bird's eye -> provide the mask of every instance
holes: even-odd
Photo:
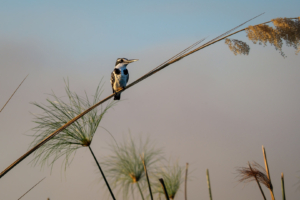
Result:
[[[121,64],[123,61],[123,59],[121,59],[120,62]]]

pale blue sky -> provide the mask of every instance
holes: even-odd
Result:
[[[183,167],[187,161],[191,163],[193,180],[188,183],[189,200],[198,199],[208,199],[205,171],[209,167],[211,178],[214,199],[260,199],[261,195],[255,184],[244,185],[237,182],[235,171],[236,167],[246,165],[249,160],[263,164],[261,145],[266,147],[276,198],[281,198],[280,173],[285,172],[288,199],[299,199],[300,192],[295,185],[299,181],[300,123],[300,94],[299,90],[300,80],[299,56],[294,55],[295,49],[283,47],[288,58],[283,59],[274,47],[254,45],[248,41],[244,32],[232,37],[247,41],[251,48],[249,56],[235,56],[222,41],[196,53],[165,69],[128,90],[122,94],[122,102],[104,118],[101,125],[106,128],[119,140],[131,129],[133,135],[148,134],[160,147],[164,146],[167,157],[178,157]],[[0,107],[4,104],[25,76],[30,75],[0,115],[0,172],[24,153],[32,140],[27,134],[32,134],[30,129],[34,126],[30,112],[41,112],[29,103],[34,101],[45,104],[46,94],[53,91],[60,96],[64,95],[64,87],[63,78],[69,78],[71,88],[81,95],[85,89],[91,96],[103,76],[105,83],[104,97],[111,93],[109,78],[116,59],[122,57],[140,60],[129,66],[130,82],[136,79],[199,39],[206,37],[212,38],[263,12],[265,14],[246,25],[252,25],[264,22],[277,17],[299,17],[300,1],[229,1],[34,1],[0,1]],[[86,149],[80,149],[66,174],[61,173],[61,161],[57,162],[51,176],[49,167],[41,170],[28,164],[32,157],[28,158],[3,177],[0,181],[0,200],[17,199],[33,185],[45,176],[47,177],[40,185],[25,196],[23,200],[45,199],[49,196],[51,200],[74,199],[111,199],[108,195],[104,196],[105,187],[95,182],[99,175],[93,160]],[[99,129],[92,144],[96,155],[100,158],[109,154],[107,144],[112,138]],[[183,199],[183,189],[174,200]],[[265,190],[268,199],[269,192]]]

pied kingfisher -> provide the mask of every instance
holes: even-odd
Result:
[[[111,77],[110,81],[112,86],[112,90],[114,94],[115,92],[114,100],[120,100],[121,94],[122,93],[117,93],[120,90],[126,87],[126,85],[129,79],[129,74],[127,68],[126,68],[128,64],[139,60],[137,59],[135,59],[129,60],[125,58],[118,58],[116,62],[115,67],[112,73],[111,72]]]

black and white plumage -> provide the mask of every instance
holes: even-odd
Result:
[[[112,73],[111,72],[111,77],[110,81],[112,86],[112,89],[113,93],[116,93],[114,97],[114,100],[120,100],[121,95],[122,94],[117,92],[124,88],[125,88],[129,79],[129,74],[127,69],[127,65],[130,63],[137,61],[139,60],[137,59],[135,59],[129,60],[125,58],[118,58],[116,62],[115,67]]]

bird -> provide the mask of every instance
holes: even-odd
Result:
[[[129,60],[126,58],[118,58],[116,61],[116,62],[113,72],[112,70],[111,76],[110,83],[111,81],[112,89],[113,93],[115,93],[114,98],[114,100],[120,100],[121,96],[121,92],[120,94],[119,91],[125,88],[128,82],[129,78],[129,74],[127,69],[127,65],[130,63],[137,61],[139,60],[137,59],[133,59]]]

